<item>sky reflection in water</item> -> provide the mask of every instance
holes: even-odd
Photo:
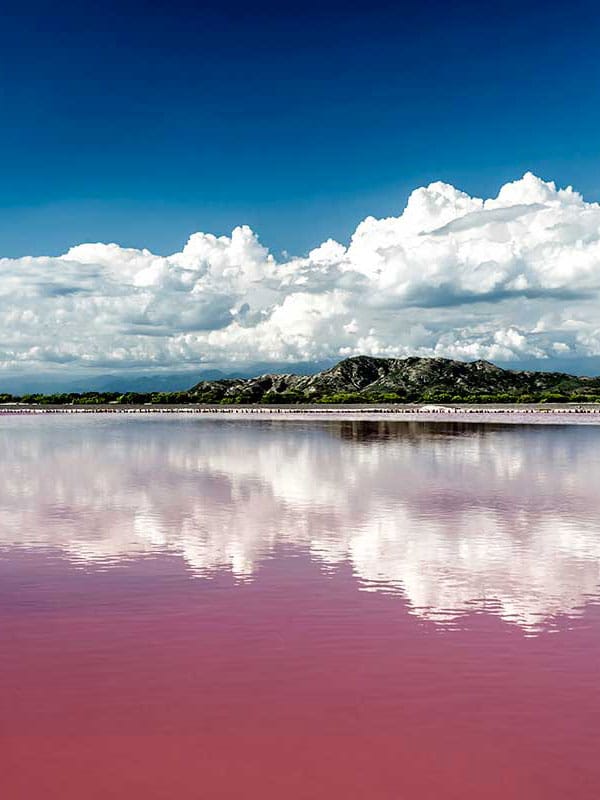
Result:
[[[539,427],[419,423],[324,421],[217,421],[182,418],[0,418],[0,455],[5,468],[0,490],[0,557],[10,559],[13,550],[55,549],[81,568],[104,569],[135,559],[169,553],[184,559],[190,574],[202,581],[229,570],[238,581],[259,581],[265,559],[307,555],[320,565],[324,575],[349,564],[360,589],[404,596],[412,614],[454,627],[468,614],[484,610],[533,633],[578,619],[587,605],[598,600],[600,577],[600,429],[573,426]]]

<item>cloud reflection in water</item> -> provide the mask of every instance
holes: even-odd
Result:
[[[4,467],[0,493],[0,553],[9,558],[14,548],[57,548],[72,561],[96,570],[155,553],[179,554],[196,577],[206,579],[225,569],[241,580],[259,579],[261,563],[287,546],[308,554],[327,571],[348,563],[363,589],[404,595],[414,614],[446,624],[472,611],[487,610],[532,632],[559,616],[578,617],[587,603],[597,600],[600,581],[600,430],[580,427],[526,427],[443,423],[243,421],[227,422],[188,419],[59,417],[0,419],[0,453]]]

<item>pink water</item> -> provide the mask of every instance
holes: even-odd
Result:
[[[600,428],[408,423],[294,422],[73,418],[0,419],[0,738],[2,799],[305,798],[595,800],[600,794]]]

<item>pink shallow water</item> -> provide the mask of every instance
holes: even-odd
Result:
[[[320,423],[20,419],[0,422],[0,453],[6,473],[0,489],[0,731],[3,798],[284,798],[523,798],[592,800],[600,795],[600,605],[600,500],[600,430],[575,427],[548,428],[390,423]]]

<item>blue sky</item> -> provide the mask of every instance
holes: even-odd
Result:
[[[183,2],[33,2],[6,7],[0,30],[0,388],[68,384],[110,374],[122,379],[215,369],[241,373],[269,367],[305,369],[359,353],[384,356],[418,355],[490,360],[510,366],[600,373],[600,23],[598,2],[398,3],[222,3],[215,7]]]
[[[502,184],[530,170],[561,185],[573,184],[589,199],[600,199],[600,67],[597,55],[600,15],[596,2],[548,3],[392,3],[222,3],[218,6],[179,2],[59,3],[35,1],[7,8],[0,28],[1,106],[0,253],[5,256],[57,254],[82,241],[113,241],[165,253],[180,249],[190,232],[201,229],[226,234],[237,224],[248,223],[272,250],[303,254],[329,236],[346,242],[361,218],[400,214],[410,190],[440,179],[478,196],[493,196]]]

